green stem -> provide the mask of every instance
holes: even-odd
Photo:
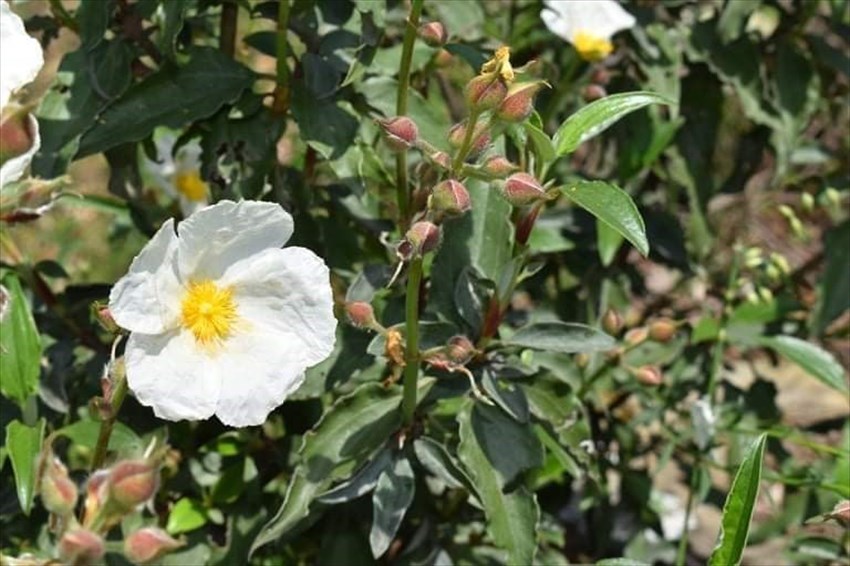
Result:
[[[122,367],[119,375],[114,379],[116,381],[110,402],[110,413],[101,423],[99,434],[91,466],[91,470],[96,470],[102,467],[105,461],[111,434],[118,414],[125,398],[128,388],[126,378]]]
[[[693,505],[695,486],[693,485],[696,481],[697,475],[692,470],[691,475],[691,481],[689,487],[688,497],[686,506],[682,536],[680,540],[677,553],[676,566],[684,566],[686,562],[688,544],[689,540],[688,533],[688,526],[690,519],[691,509]]]
[[[412,0],[411,7],[403,40],[403,47],[400,65],[396,105],[396,116],[406,116],[408,108],[408,98],[413,50],[424,0]],[[410,197],[408,188],[407,159],[406,152],[401,152],[396,156],[397,198],[399,225],[402,234],[406,229],[410,219]]]
[[[408,276],[406,300],[406,332],[405,365],[403,381],[403,390],[402,409],[404,425],[408,426],[412,424],[417,401],[417,383],[420,357],[419,348],[419,300],[423,266],[421,257],[416,257],[411,262]]]
[[[456,175],[461,168],[471,148],[478,118],[481,113],[473,108],[466,122],[466,128],[464,138],[452,164],[452,173]]]
[[[61,0],[50,0],[50,6],[55,18],[60,21],[61,24],[75,32],[79,32],[79,29],[76,21],[64,7],[61,2]]]
[[[238,16],[238,6],[234,0],[226,0],[222,5],[222,10],[220,24],[220,50],[232,59],[235,52],[235,46]]]
[[[734,298],[734,287],[739,274],[741,255],[740,247],[737,243],[734,247],[734,252],[732,263],[724,292],[724,302],[720,320],[718,334],[712,355],[711,367],[707,384],[706,391],[709,401],[712,405],[721,369],[724,350],[727,338],[727,332],[726,327],[729,320],[732,306],[731,304]]]

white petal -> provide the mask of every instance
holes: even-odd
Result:
[[[262,424],[273,409],[282,404],[286,397],[300,386],[304,379],[305,364],[297,356],[292,355],[294,350],[290,335],[277,334],[271,329],[253,324],[249,332],[239,333],[228,339],[225,351],[219,353],[214,362],[221,379],[221,391],[215,414],[225,425],[239,427]]]
[[[544,8],[541,13],[541,18],[549,30],[554,34],[567,41],[572,42],[575,35],[576,30],[574,26],[575,21],[570,14],[571,8],[568,6],[572,3],[562,0],[545,0]]]
[[[299,360],[303,368],[314,365],[324,360],[333,351],[337,322],[333,312],[333,300],[328,268],[319,257],[306,248],[291,247],[283,249],[270,249],[235,264],[220,279],[220,285],[233,286],[239,315],[253,327],[267,328],[288,337],[275,347],[293,360]]]
[[[238,261],[268,248],[280,248],[291,236],[293,229],[293,218],[277,204],[254,201],[222,201],[197,212],[180,224],[178,228],[179,240],[178,259],[179,269],[182,279],[218,279],[225,270]]]
[[[4,0],[0,0],[0,47],[0,108],[6,105],[12,93],[33,80],[40,70],[44,63],[43,54],[39,42],[27,34],[22,20],[10,8]]]
[[[133,332],[130,336],[125,352],[125,359],[128,384],[141,404],[152,407],[157,417],[170,420],[199,420],[208,418],[214,413],[221,389],[220,375],[216,367],[217,360],[206,351],[196,346],[194,336],[189,331],[174,331],[163,334],[150,335]]]
[[[177,324],[179,313],[179,302],[183,293],[181,285],[176,274],[176,253],[178,245],[173,219],[168,219],[132,262],[128,273],[115,284],[110,293],[109,308],[116,322],[122,327],[131,331],[149,334],[157,334],[173,328]]]
[[[617,32],[635,26],[635,18],[625,10],[614,0],[546,0],[546,8],[541,12],[541,17],[551,31],[557,35],[571,42],[578,31],[584,31],[596,37],[609,39]]]
[[[30,131],[33,137],[33,145],[26,153],[8,160],[0,167],[0,188],[9,183],[17,181],[23,174],[29,165],[33,157],[40,147],[41,142],[38,122],[34,116],[30,115],[29,118]]]

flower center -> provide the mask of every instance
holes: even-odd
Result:
[[[208,192],[208,184],[202,180],[198,171],[184,171],[176,173],[174,181],[177,191],[189,200],[193,202],[200,202],[206,199]]]
[[[602,59],[612,52],[613,46],[610,40],[595,35],[584,30],[580,30],[576,32],[573,42],[575,48],[578,53],[584,60],[591,61],[597,61]]]
[[[493,73],[498,73],[505,82],[509,84],[514,80],[515,76],[513,69],[510,63],[510,48],[506,46],[502,46],[496,50],[493,58],[484,63],[481,69],[482,74]]]
[[[190,283],[181,305],[181,324],[193,333],[197,342],[202,345],[211,345],[228,337],[231,333],[237,318],[236,307],[231,288],[221,288],[210,280]]]

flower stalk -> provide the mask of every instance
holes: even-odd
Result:
[[[417,383],[420,357],[419,346],[419,299],[423,268],[422,256],[418,256],[411,260],[408,277],[406,299],[406,331],[405,364],[403,382],[402,412],[404,425],[408,426],[412,424],[417,403]]]
[[[467,120],[463,140],[458,150],[452,163],[452,171],[455,175],[459,172],[471,148],[477,129],[477,122],[480,112],[473,107]]]
[[[118,414],[126,396],[128,386],[123,364],[116,364],[116,367],[121,367],[116,372],[114,388],[109,403],[109,412],[106,417],[101,423],[99,434],[91,466],[92,471],[102,468],[105,461],[110,438]]]
[[[287,64],[288,49],[287,32],[289,23],[290,11],[290,5],[289,0],[282,0],[278,5],[278,17],[276,31],[276,87],[274,93],[273,108],[276,114],[284,115],[288,110],[290,94],[289,85],[289,68]]]
[[[220,48],[222,52],[232,59],[234,57],[238,17],[238,6],[235,0],[226,0],[222,5],[222,10],[220,24]]]

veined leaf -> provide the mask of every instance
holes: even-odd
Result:
[[[413,499],[415,492],[415,479],[413,470],[408,459],[404,457],[398,457],[391,468],[386,469],[379,478],[373,497],[373,521],[370,536],[370,544],[373,556],[377,559],[386,552],[395,536],[406,512]]]
[[[520,329],[508,339],[503,341],[504,345],[563,353],[573,353],[606,350],[613,348],[616,343],[614,339],[601,331],[585,325],[574,323],[552,322],[532,323]]]
[[[10,309],[0,324],[0,393],[22,406],[30,396],[37,392],[40,369],[41,341],[30,308],[29,302],[23,291],[17,276],[10,272],[3,278],[2,283],[9,293],[8,297],[3,297],[9,303],[4,307]]]
[[[6,434],[5,445],[12,464],[18,498],[21,507],[25,514],[29,516],[36,488],[37,462],[41,449],[45,426],[45,420],[41,418],[33,428],[15,420],[9,423],[6,428]]]
[[[812,343],[790,336],[774,336],[761,338],[759,344],[773,349],[798,365],[808,373],[825,384],[843,393],[848,393],[848,388],[844,371],[841,365],[831,354]]]

